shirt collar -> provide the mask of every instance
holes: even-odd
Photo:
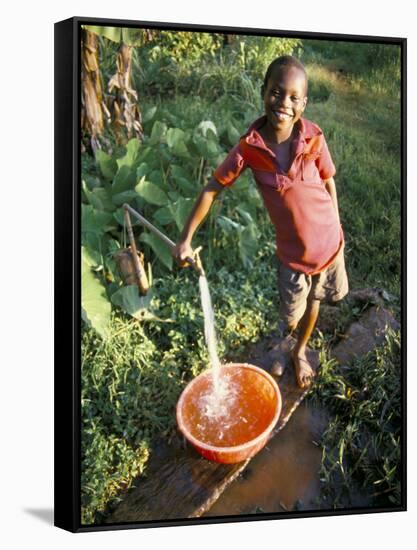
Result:
[[[306,119],[300,118],[298,122],[298,133],[293,141],[294,153],[297,155],[303,152],[305,147],[312,138],[322,133],[319,128]],[[269,151],[275,158],[275,155],[266,145],[262,137],[258,131],[266,122],[266,115],[263,116],[255,120],[250,126],[247,131],[242,137],[248,144]]]

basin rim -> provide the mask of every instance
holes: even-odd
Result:
[[[176,416],[179,429],[186,439],[195,446],[208,451],[219,453],[238,453],[256,445],[261,441],[266,439],[278,421],[281,412],[282,404],[282,397],[278,385],[271,375],[263,369],[254,365],[246,363],[229,363],[221,365],[220,369],[234,367],[247,368],[260,374],[270,383],[274,390],[277,397],[277,404],[275,413],[273,418],[266,428],[260,434],[244,443],[234,446],[222,447],[208,444],[201,441],[194,436],[186,429],[182,414],[182,405],[190,387],[194,384],[197,379],[211,375],[212,369],[208,369],[203,372],[192,380],[184,389],[178,401],[176,408]]]

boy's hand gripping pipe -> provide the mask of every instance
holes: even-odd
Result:
[[[152,232],[168,245],[168,246],[172,251],[176,244],[170,239],[129,205],[125,203],[123,206],[123,208],[136,218],[138,221]],[[200,276],[206,276],[203,268],[198,254],[202,247],[198,247],[194,252],[194,258],[188,257],[187,256],[186,260]]]

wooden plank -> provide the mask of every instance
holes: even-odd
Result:
[[[169,519],[181,519],[199,517],[210,508],[226,488],[246,467],[250,460],[233,465],[225,465],[209,461],[200,456],[193,448],[179,438],[169,444],[159,441],[152,453],[146,477],[137,480],[137,487],[130,490],[105,523],[140,522]],[[269,371],[274,361],[278,361],[284,368],[284,373],[278,382],[283,401],[281,415],[271,437],[275,436],[285,426],[296,409],[304,398],[308,390],[299,388],[296,382],[294,372],[290,362],[288,348],[295,342],[291,339],[282,340],[269,338],[258,343],[253,349],[247,363],[253,364]],[[308,349],[307,356],[315,370],[319,367],[318,353]]]

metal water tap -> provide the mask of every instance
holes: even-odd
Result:
[[[200,246],[195,249],[194,253],[193,262],[190,262],[194,270],[201,276],[206,277],[205,272],[203,268],[199,253],[202,248],[202,246]],[[188,262],[188,257],[187,260]]]

